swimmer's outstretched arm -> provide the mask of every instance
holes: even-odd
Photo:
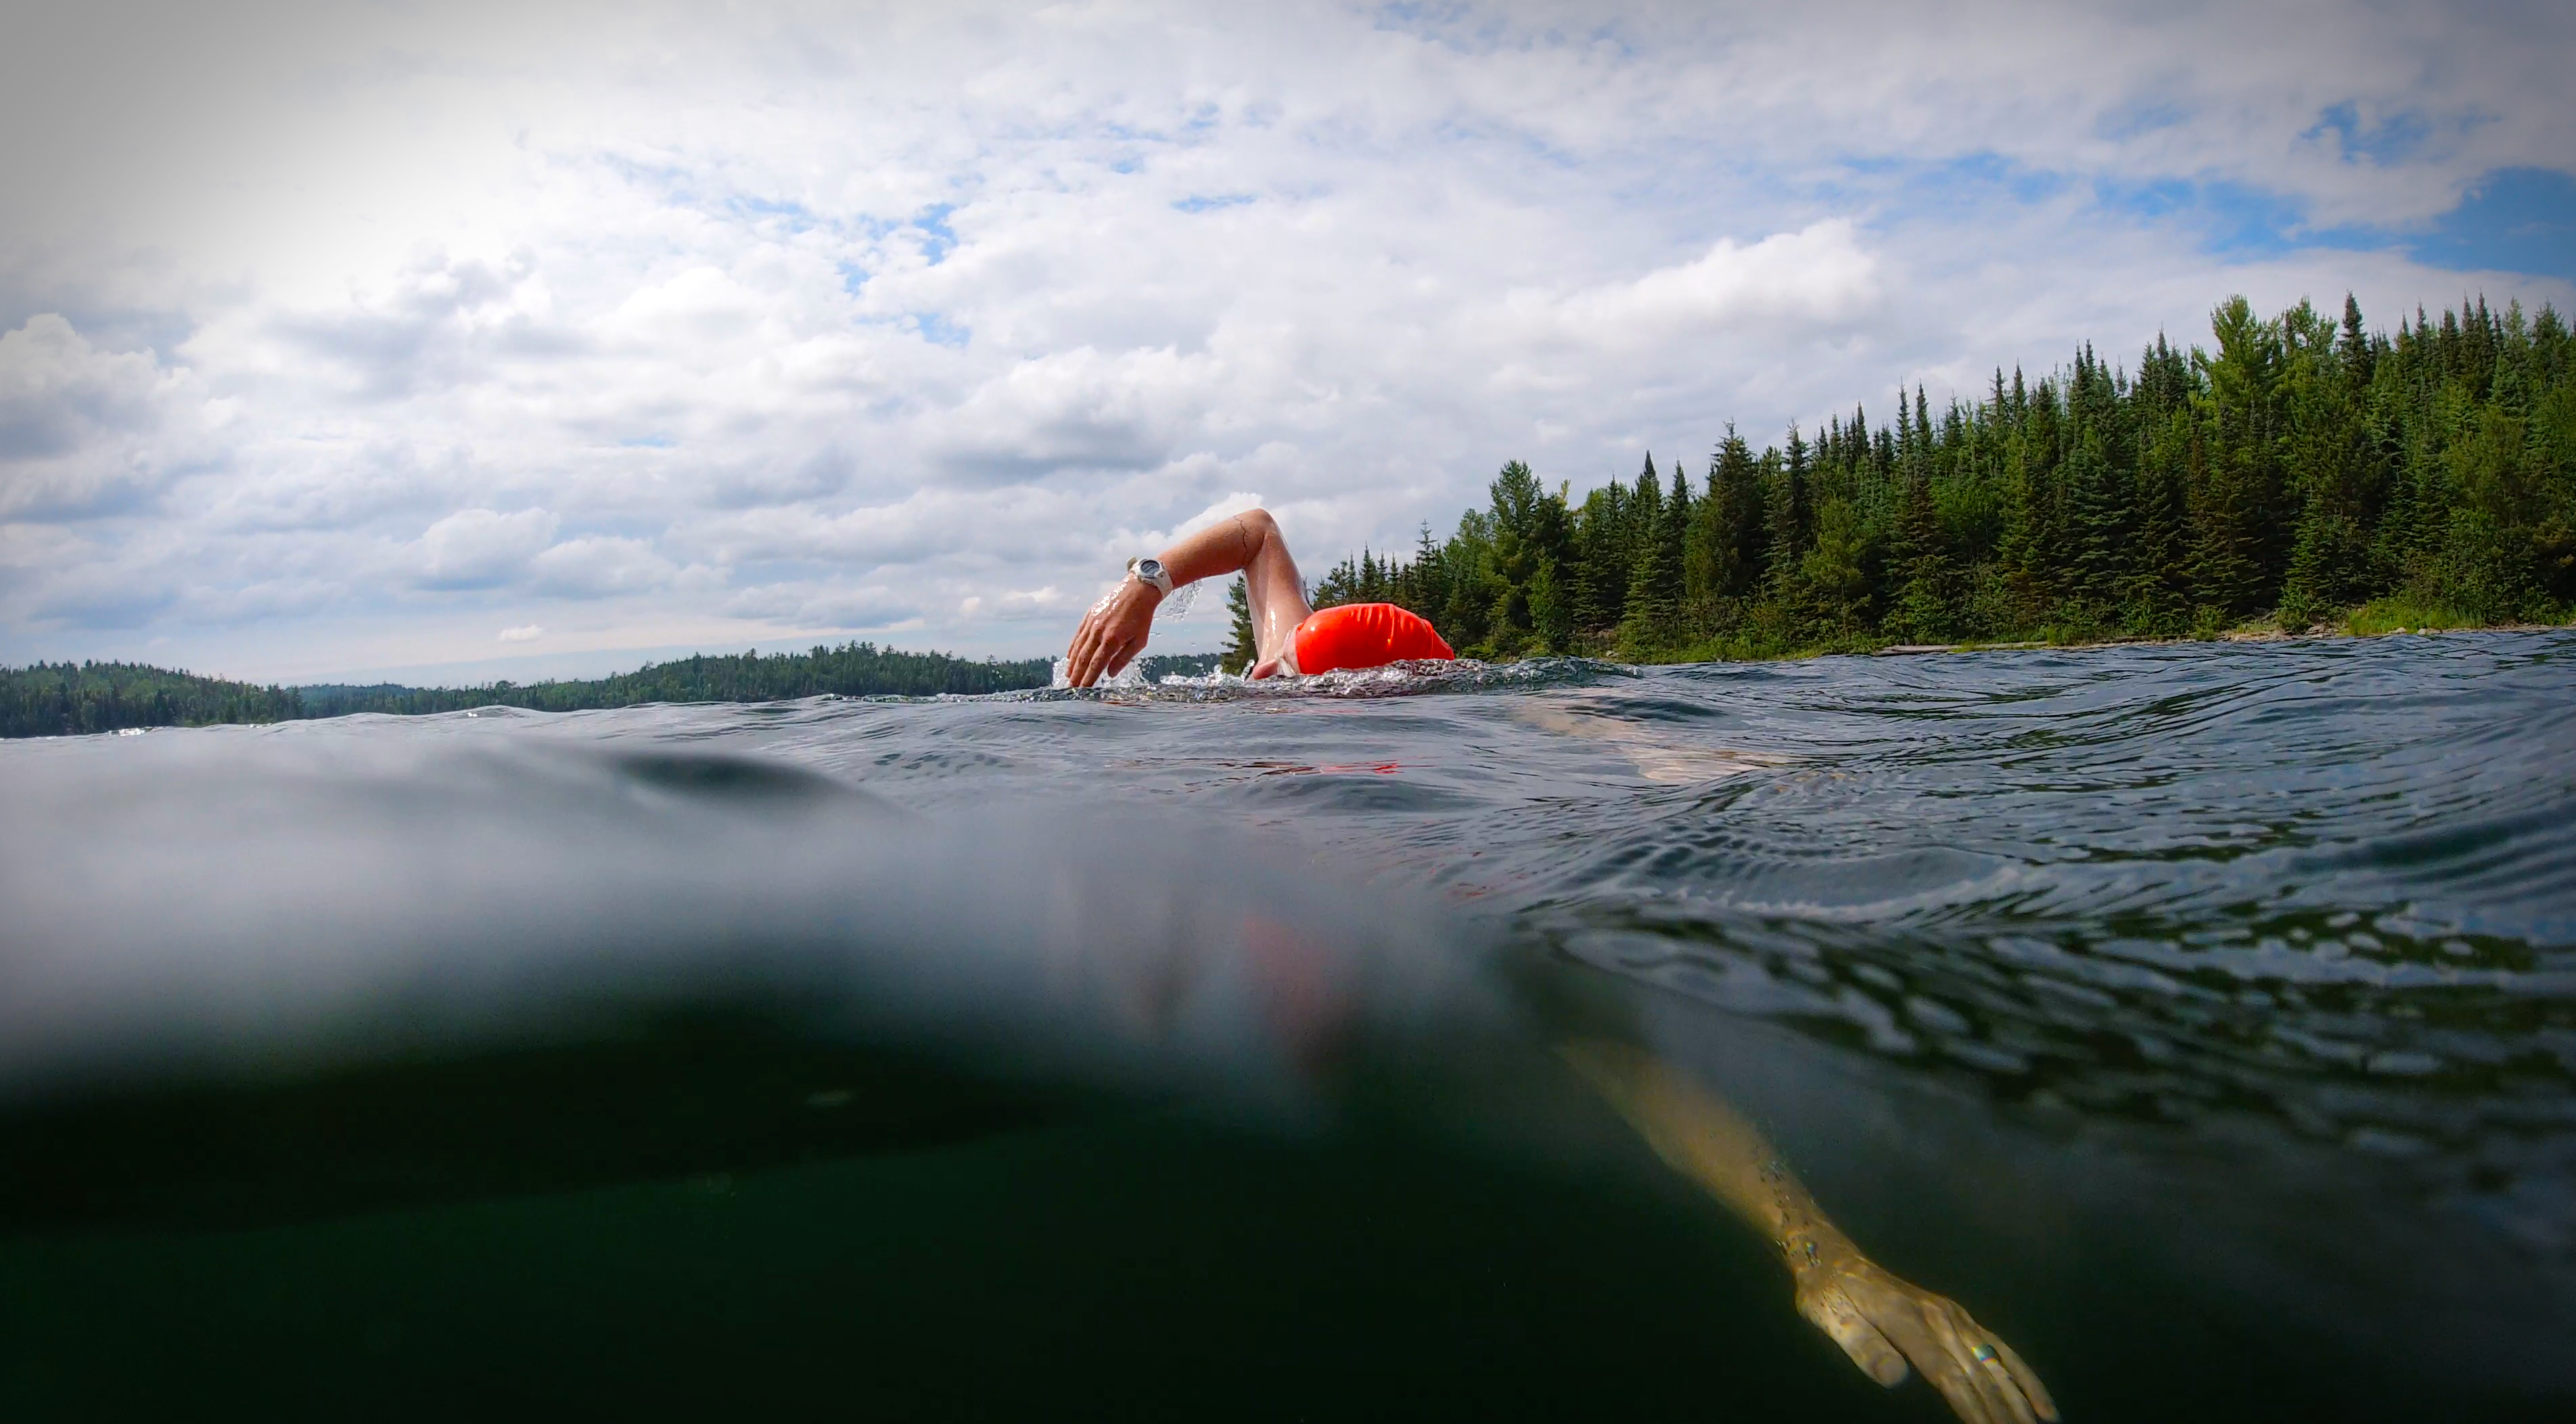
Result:
[[[1792,1274],[1800,1313],[1838,1343],[1860,1368],[1885,1386],[1903,1382],[1909,1359],[1969,1424],[2028,1424],[2058,1417],[2043,1383],[2007,1344],[1980,1326],[1956,1303],[1900,1279],[1872,1262],[1829,1220],[1761,1133],[1723,1102],[1649,1053],[1624,1045],[1588,1040],[1567,1045],[1559,1051],[1672,1167],[1707,1190],[1779,1248]]]
[[[1176,587],[1240,571],[1245,574],[1260,661],[1255,677],[1275,668],[1298,624],[1310,614],[1299,574],[1271,515],[1255,508],[1220,521],[1171,545],[1158,556]],[[1069,685],[1088,688],[1102,676],[1115,674],[1145,648],[1160,591],[1131,577],[1085,615],[1067,651]]]

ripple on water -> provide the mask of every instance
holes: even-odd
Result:
[[[917,810],[1054,798],[1174,802],[1283,830],[1322,852],[1450,893],[1526,941],[1710,1013],[1784,1024],[1834,1054],[2076,1120],[2166,1131],[2242,1123],[2400,1170],[2431,1199],[2470,1201],[2536,1250],[2576,1248],[2576,635],[2558,632],[2395,640],[2026,651],[1638,670],[1575,659],[1398,668],[1258,685],[1221,677],[963,699],[810,701],[776,708],[635,708],[570,718],[500,710],[423,719],[348,719],[276,735],[394,740],[485,736],[686,743],[780,756]],[[0,748],[0,756],[132,755],[153,739]]]

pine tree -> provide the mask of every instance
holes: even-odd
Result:
[[[1496,580],[1488,635],[1496,652],[1508,654],[1519,650],[1533,630],[1527,596],[1543,551],[1533,538],[1537,504],[1544,494],[1533,472],[1521,461],[1506,462],[1489,488]]]
[[[1891,573],[1898,583],[1884,630],[1901,642],[1939,643],[1953,637],[1957,620],[1952,566],[1940,527],[1927,465],[1908,452],[1895,533],[1887,558]]]
[[[2107,616],[2124,583],[2125,512],[2113,471],[2095,441],[2080,441],[2062,464],[2066,528],[2071,556],[2059,585],[2077,603],[2079,621],[2090,623]]]
[[[1764,539],[1765,495],[1761,466],[1731,423],[1710,463],[1706,495],[1700,500],[1685,564],[1685,596],[1692,600],[1741,600],[1758,588]]]
[[[2298,510],[2280,598],[2279,617],[2285,627],[2305,627],[2350,600],[2368,581],[2370,555],[2366,528],[2375,494],[2368,479],[2368,441],[2360,415],[2352,367],[2369,359],[2361,336],[2357,303],[2348,295],[2340,331],[2302,304],[2280,319],[2285,338],[2283,458],[2286,502]]]
[[[1439,628],[1439,617],[1447,600],[1447,584],[1443,547],[1433,539],[1429,524],[1421,524],[1414,558],[1391,578],[1390,601],[1432,621]],[[1451,630],[1441,628],[1445,640]]]
[[[2057,597],[2060,536],[2056,402],[2053,384],[2043,379],[2034,391],[2026,387],[2021,369],[2015,368],[2003,458],[2003,515],[1999,554],[2023,619],[2035,621],[2045,616]]]
[[[2339,363],[2347,386],[2356,396],[2370,385],[2375,365],[2375,351],[2364,330],[2362,316],[2355,297],[2348,291],[2345,302],[2338,346]]]
[[[2135,523],[2130,550],[2128,582],[2122,591],[2124,625],[2132,632],[2161,636],[2179,634],[2188,628],[2189,572],[2185,534],[2188,517],[2189,456],[2195,437],[2191,414],[2191,372],[2188,364],[2161,335],[2142,355],[2138,384],[2133,390],[2133,427],[2137,444],[2133,501]]]
[[[1528,596],[1534,646],[1538,651],[1551,655],[1563,655],[1573,650],[1574,624],[1571,596],[1560,573],[1559,561],[1552,555],[1543,555],[1530,581]]]
[[[2202,599],[2225,614],[2247,613],[2263,605],[2276,584],[2271,556],[2275,542],[2274,513],[2279,501],[2278,443],[2281,346],[2277,325],[2254,317],[2245,299],[2238,295],[2213,311],[2212,326],[2220,348],[2216,356],[2194,349],[2194,359],[2205,379],[2204,418],[2208,455],[2193,510],[2196,541],[2194,583]]]
[[[1786,451],[1776,482],[1766,489],[1764,507],[1765,583],[1772,599],[1787,602],[1799,570],[1801,560],[1813,543],[1813,526],[1810,451],[1794,422],[1789,429]]]
[[[1663,515],[1661,489],[1654,463],[1648,451],[1629,506],[1631,559],[1642,557],[1644,547],[1652,542],[1656,531],[1661,527]]]
[[[1617,626],[1624,614],[1630,560],[1629,491],[1615,478],[1588,494],[1575,520],[1576,570],[1573,578],[1574,616],[1577,627],[1587,634],[1606,634]]]
[[[1698,511],[1686,470],[1677,462],[1671,470],[1669,490],[1665,498],[1656,536],[1662,545],[1659,596],[1665,599],[1677,620],[1682,617],[1686,606],[1690,530]]]

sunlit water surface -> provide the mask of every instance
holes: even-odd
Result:
[[[233,1395],[321,1413],[371,1390],[450,1405],[483,1397],[936,1414],[1136,1413],[1943,1417],[1920,1384],[1882,1395],[1797,1322],[1759,1245],[1687,1194],[1548,1076],[1545,1044],[1578,1019],[1647,1038],[1760,1119],[1851,1232],[1895,1268],[1966,1302],[2046,1374],[2071,1417],[2568,1417],[2576,1402],[2576,635],[2554,633],[1974,654],[1635,670],[1578,662],[997,696],[381,718],[0,746],[10,947],[0,970],[0,1391],[71,1413]]]

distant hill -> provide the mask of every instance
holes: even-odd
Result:
[[[818,646],[805,653],[694,655],[599,679],[538,682],[524,685],[501,681],[475,687],[421,689],[388,684],[370,686],[320,685],[298,688],[307,717],[360,712],[414,714],[503,705],[550,711],[590,710],[657,702],[758,702],[832,694],[841,696],[976,694],[1047,686],[1052,676],[1051,658],[1006,662],[883,649],[869,642],[853,642],[837,648]]]
[[[91,662],[0,668],[0,736],[15,737],[105,732],[130,728],[272,722],[367,712],[421,715],[497,704],[558,712],[657,702],[754,702],[817,696],[977,694],[1048,686],[1052,659],[972,660],[944,654],[905,652],[854,642],[802,653],[703,655],[645,666],[633,672],[594,680],[543,681],[522,686],[505,681],[459,689],[374,685],[257,686],[135,664]],[[1209,656],[1147,659],[1150,674],[1203,673],[1216,659]]]

